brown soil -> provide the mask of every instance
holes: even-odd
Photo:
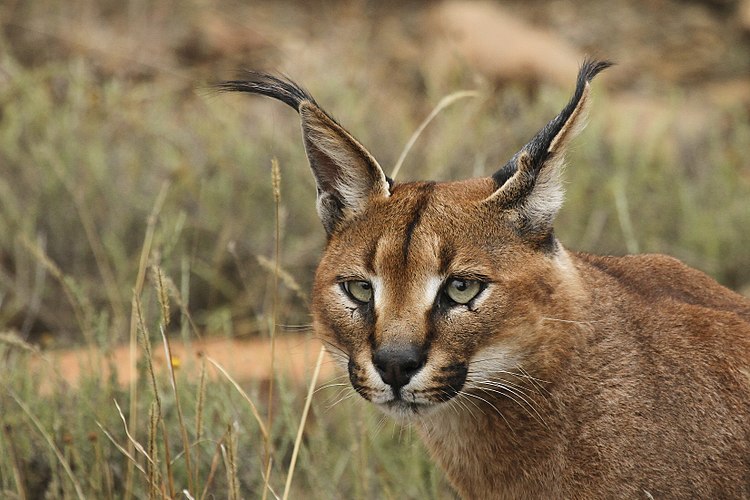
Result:
[[[192,342],[188,344],[174,340],[170,341],[173,365],[177,371],[188,371],[191,379],[198,380],[202,358],[211,359],[220,365],[238,382],[267,380],[271,373],[271,343],[266,339],[240,340],[220,338]],[[41,377],[43,393],[49,391],[58,383],[75,389],[88,376],[94,372],[98,378],[106,379],[111,373],[111,366],[117,366],[117,382],[125,388],[132,379],[133,375],[129,346],[123,345],[106,354],[92,348],[47,351],[35,356],[31,369]],[[306,384],[313,370],[322,344],[315,339],[305,336],[286,334],[275,339],[275,371],[278,375],[301,385]],[[152,345],[153,363],[158,377],[167,367],[164,345]],[[332,376],[333,364],[327,354],[321,366],[320,379],[325,380]],[[208,373],[215,377],[222,377],[211,363],[207,363]],[[138,345],[135,358],[142,362],[142,350]]]

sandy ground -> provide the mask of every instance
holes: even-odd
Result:
[[[187,344],[177,340],[170,340],[173,364],[177,372],[181,371],[194,380],[200,375],[201,358],[208,358],[219,364],[238,382],[267,380],[271,371],[271,342],[266,339],[240,340],[222,338],[191,342]],[[122,345],[106,354],[92,348],[46,351],[36,355],[32,363],[32,369],[39,374],[42,384],[42,392],[50,391],[57,382],[75,389],[88,374],[96,373],[97,377],[106,378],[111,375],[111,366],[117,366],[117,380],[124,388],[132,380],[133,374],[129,345]],[[314,368],[321,346],[319,341],[308,336],[287,334],[278,336],[275,345],[275,371],[300,385],[306,385]],[[158,376],[164,373],[167,367],[165,347],[162,343],[152,346],[152,360]],[[335,372],[333,363],[327,353],[321,366],[320,380],[330,379]],[[219,375],[217,370],[207,363],[210,368],[208,372],[215,377]],[[137,358],[142,363],[142,349],[138,345]]]

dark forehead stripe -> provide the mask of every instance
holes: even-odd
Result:
[[[417,194],[417,199],[414,205],[409,223],[406,226],[402,250],[403,263],[406,265],[408,258],[412,236],[421,219],[423,213],[429,203],[430,196],[433,192],[435,183],[430,181],[419,186],[419,191]]]
[[[439,256],[439,275],[444,276],[448,274],[448,270],[450,266],[455,258],[456,254],[456,250],[451,244],[444,242],[440,243]]]
[[[370,240],[367,244],[365,248],[365,253],[364,262],[365,268],[370,274],[374,275],[376,274],[375,267],[375,261],[377,250],[378,241],[380,236],[378,235]]]

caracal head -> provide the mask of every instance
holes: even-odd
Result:
[[[353,388],[363,397],[398,419],[413,419],[450,408],[451,404],[473,404],[460,398],[481,393],[492,380],[516,377],[523,366],[541,373],[557,342],[538,326],[545,318],[565,316],[571,294],[578,293],[573,269],[564,250],[554,237],[552,224],[564,198],[560,177],[566,145],[583,125],[592,77],[610,65],[606,62],[585,61],[580,70],[574,94],[567,106],[509,161],[491,177],[446,183],[422,182],[397,184],[387,177],[373,156],[352,136],[319,107],[311,96],[292,82],[261,74],[251,74],[249,80],[225,82],[222,89],[258,93],[281,100],[300,112],[304,144],[317,187],[317,210],[329,238],[315,277],[312,308],[315,329],[336,361],[347,371]]]

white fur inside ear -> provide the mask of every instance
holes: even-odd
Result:
[[[565,161],[565,151],[571,140],[577,136],[586,126],[590,91],[590,85],[587,81],[578,104],[565,124],[551,142],[548,151],[550,158],[538,174],[534,188],[523,205],[522,211],[528,220],[551,223],[562,206],[564,199],[564,192],[562,177]]]
[[[590,89],[590,83],[586,82],[578,104],[565,124],[552,141],[547,152],[554,154],[567,147],[568,143],[580,133],[585,127],[587,122],[588,108]]]
[[[513,206],[517,217],[524,223],[539,227],[550,226],[561,207],[564,199],[562,176],[566,149],[571,140],[585,127],[590,93],[590,85],[587,81],[575,108],[548,145],[543,166],[532,169],[529,149],[524,149],[513,159],[516,163],[516,172],[487,199],[500,200],[504,206]]]
[[[324,155],[328,158],[330,162],[336,168],[329,172],[330,177],[327,184],[331,186],[333,193],[345,207],[354,212],[358,212],[368,199],[373,190],[372,180],[365,161],[357,151],[352,149],[348,143],[329,130],[321,130],[316,127],[310,127],[308,134],[309,141]]]
[[[352,171],[342,170],[337,180],[334,185],[334,189],[338,192],[340,199],[344,205],[355,213],[360,211],[369,199],[372,192],[372,188],[371,184],[360,176],[355,175]]]
[[[301,106],[302,128],[309,160],[319,189],[318,212],[324,220],[335,199],[344,211],[337,216],[354,214],[362,211],[373,197],[382,196],[389,196],[390,192],[386,176],[372,155],[344,129],[311,103]]]
[[[539,222],[551,223],[562,206],[564,199],[564,190],[562,182],[562,174],[564,167],[564,159],[563,155],[558,153],[558,157],[553,159],[542,169],[538,175],[534,189],[527,198],[521,208],[522,213],[526,219]]]

